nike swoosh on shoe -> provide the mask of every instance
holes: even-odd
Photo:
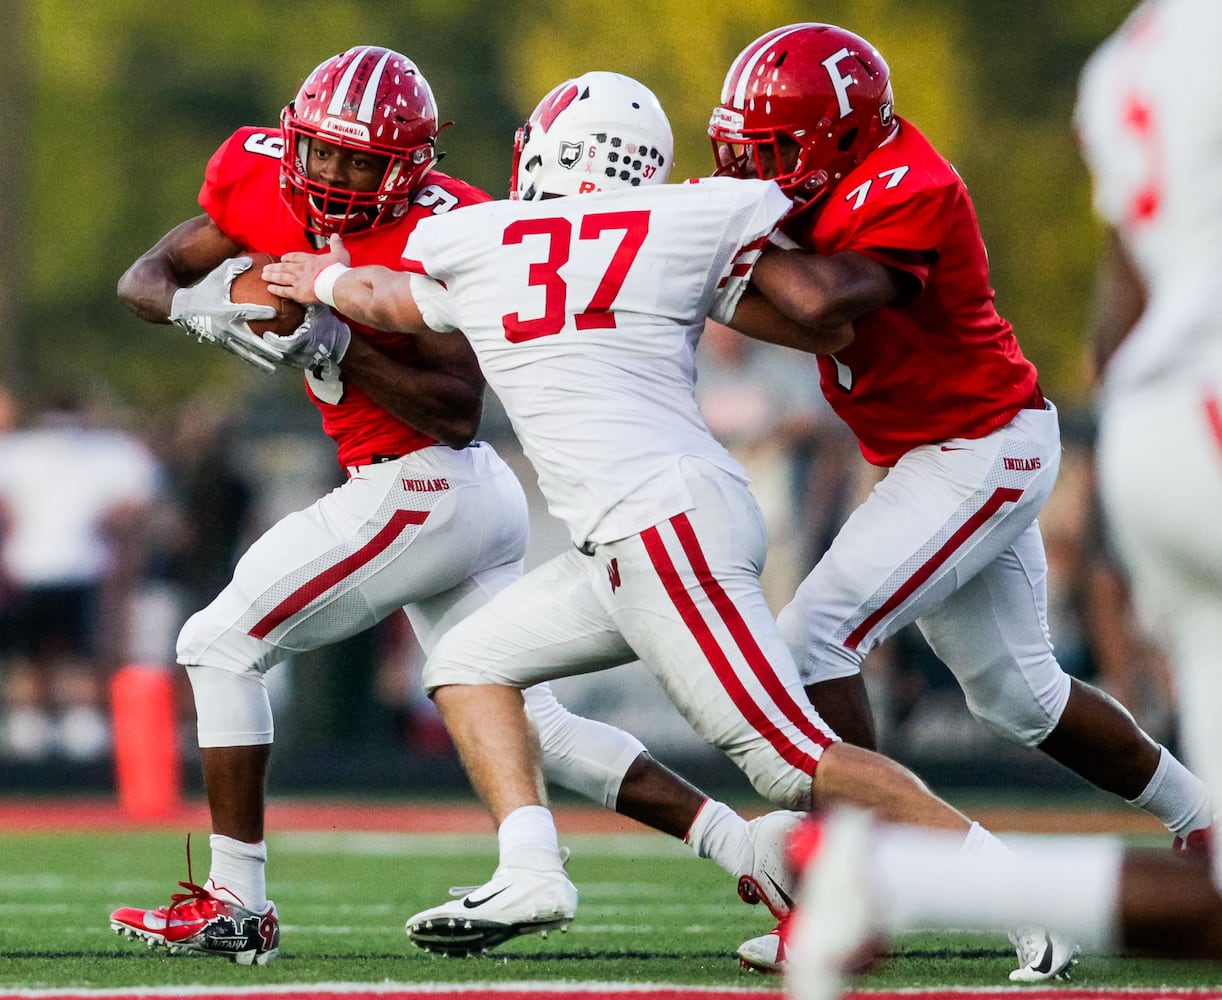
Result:
[[[469,896],[462,900],[463,907],[469,909],[478,907],[492,900],[504,892],[508,890],[509,886],[506,886],[501,889],[481,899],[476,900]]]
[[[794,907],[794,901],[776,881],[770,874],[765,873],[770,883],[771,883],[777,894],[786,906],[792,910]]]

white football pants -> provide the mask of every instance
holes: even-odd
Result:
[[[639,658],[651,670],[685,718],[707,742],[729,754],[765,798],[790,808],[810,808],[812,775],[823,749],[835,739],[809,706],[790,653],[764,600],[758,577],[765,555],[764,527],[757,505],[744,484],[706,462],[688,458],[682,468],[694,502],[692,508],[638,534],[593,548],[591,556],[572,548],[535,569],[444,635],[426,664],[424,681],[427,691],[449,684],[501,683],[524,687],[557,677],[600,670]]]
[[[1050,403],[1045,410],[1024,409],[1006,426],[981,439],[954,439],[913,449],[894,466],[853,514],[778,618],[805,684],[856,674],[866,653],[914,621],[934,652],[956,676],[972,714],[1008,738],[1029,746],[1038,745],[1056,727],[1070,694],[1070,680],[1055,659],[1047,627],[1047,564],[1036,518],[1055,484],[1061,449],[1056,409]]]
[[[200,746],[208,747],[272,743],[273,725],[263,674],[290,653],[316,649],[354,635],[403,608],[424,651],[430,651],[444,631],[520,577],[528,530],[527,504],[519,482],[492,447],[482,444],[463,449],[433,446],[392,461],[358,468],[348,481],[303,510],[288,514],[254,543],[238,562],[232,582],[205,608],[190,618],[178,637],[178,661],[187,667],[195,695]],[[526,692],[527,710],[539,731],[547,779],[612,807],[624,773],[645,748],[636,738],[613,727],[570,714],[544,685]]]

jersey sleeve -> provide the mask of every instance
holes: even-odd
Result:
[[[438,332],[452,332],[458,327],[451,317],[450,297],[444,285],[432,277],[418,272],[409,267],[411,274],[410,284],[412,295],[424,321],[430,328]]]
[[[410,282],[411,293],[425,323],[436,332],[450,332],[458,328],[451,297],[444,282],[435,272],[439,266],[436,253],[427,236],[431,228],[425,221],[410,235],[400,263],[402,269],[411,275]]]
[[[755,264],[779,222],[793,207],[792,203],[774,182],[731,181],[738,185],[752,184],[751,196],[740,205],[727,228],[728,234],[736,234],[737,244],[722,272],[708,315],[716,321],[725,324],[729,323],[748,284]]]
[[[945,184],[917,185],[899,197],[882,197],[871,206],[871,210],[860,216],[846,247],[876,260],[886,266],[905,273],[923,288],[937,259],[939,246],[944,242],[947,219],[958,215],[952,210],[958,198],[958,188]]]
[[[198,199],[200,206],[226,235],[243,246],[257,245],[261,234],[274,224],[274,202],[269,204],[268,190],[278,175],[282,140],[278,131],[251,127],[238,130],[217,149],[208,162]]]

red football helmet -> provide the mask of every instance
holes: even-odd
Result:
[[[422,181],[436,161],[437,110],[430,86],[413,62],[399,53],[380,47],[358,46],[322,62],[306,79],[292,102],[282,111],[281,124],[285,139],[281,173],[281,193],[296,218],[312,233],[326,235],[370,228],[392,222],[403,214]],[[311,138],[389,158],[382,180],[375,191],[352,191],[309,179],[306,167]]]
[[[799,202],[810,202],[850,171],[896,130],[888,64],[868,41],[842,28],[822,23],[800,23],[772,30],[748,45],[733,62],[723,85],[720,105],[714,109],[709,127],[717,165],[716,175],[757,176],[775,179],[786,193]]]

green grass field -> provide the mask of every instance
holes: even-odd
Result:
[[[579,916],[568,934],[517,939],[484,958],[444,959],[417,950],[404,938],[403,921],[415,911],[444,900],[451,885],[478,883],[491,872],[495,840],[486,835],[308,832],[270,833],[269,888],[282,916],[282,942],[279,960],[265,967],[240,967],[216,959],[172,958],[111,933],[107,916],[116,905],[161,905],[186,873],[184,843],[174,832],[0,834],[0,990],[202,985],[261,986],[290,983],[493,983],[553,981],[692,984],[720,987],[780,988],[778,979],[739,971],[733,955],[740,940],[770,928],[767,912],[738,902],[730,879],[711,863],[696,861],[684,846],[650,834],[564,836],[573,853],[569,869],[582,894]],[[914,935],[898,941],[891,959],[858,982],[857,989],[1005,985],[1015,956],[1000,936]],[[1222,968],[1084,956],[1070,985],[1090,987],[1197,987],[1222,985]],[[207,839],[199,836],[194,876],[202,882],[207,870]]]

